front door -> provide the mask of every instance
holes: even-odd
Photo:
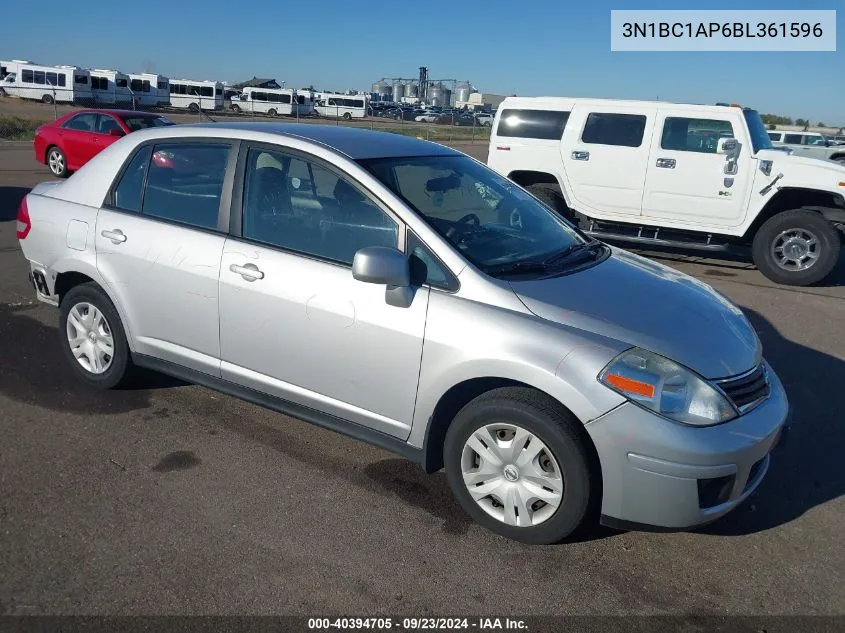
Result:
[[[97,129],[99,114],[91,112],[84,112],[73,117],[64,123],[59,133],[61,140],[61,149],[65,153],[68,169],[73,170],[79,169],[93,157],[96,153],[93,136]]]
[[[136,344],[136,352],[179,364],[219,377],[219,336],[218,291],[220,264],[225,238],[219,218],[224,177],[232,150],[230,143],[169,142],[143,146],[135,154],[105,206],[98,212],[96,231],[97,267],[123,309],[126,327]],[[227,168],[234,170],[234,159]]]
[[[642,223],[647,224],[654,220],[667,220],[699,226],[733,227],[741,224],[744,218],[745,201],[752,176],[751,171],[750,147],[741,147],[734,174],[727,173],[728,156],[716,154],[719,138],[736,137],[743,129],[727,118],[691,118],[662,110],[658,115],[657,126],[652,145],[643,200]]]
[[[639,216],[646,174],[646,168],[655,114],[655,110],[621,105],[594,107],[586,105],[574,108],[565,129],[562,160],[570,186],[575,208],[597,217],[618,216],[623,220]]]
[[[230,237],[223,250],[220,281],[220,334],[223,377],[240,384],[404,439],[409,432],[415,404],[429,291],[426,287],[417,288],[410,307],[390,307],[385,300],[385,286],[359,282],[352,277],[351,266],[355,251],[367,245],[398,246],[403,231],[400,223],[353,184],[316,159],[267,146],[250,148],[245,165],[241,237]]]

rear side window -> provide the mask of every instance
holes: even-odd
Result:
[[[581,138],[583,143],[633,147],[638,147],[642,144],[647,116],[641,115],[606,113],[589,113]]]
[[[786,134],[784,137],[784,142],[788,144],[801,144],[802,140],[802,134]]]
[[[661,148],[667,150],[684,151],[702,153],[716,153],[719,138],[733,138],[733,129],[730,122],[723,120],[697,119],[678,117],[667,117],[664,124],[661,140]]]
[[[523,110],[509,109],[503,111],[497,128],[496,135],[504,137],[514,137],[550,140],[561,140],[570,112],[541,110]]]
[[[150,145],[137,152],[125,170],[114,192],[112,206],[118,209],[135,212],[139,212],[141,208],[144,181],[152,150]]]
[[[177,144],[160,144],[154,146],[148,170],[142,206],[142,214],[205,229],[216,229],[224,178],[230,150],[230,145],[209,143],[181,143]]]

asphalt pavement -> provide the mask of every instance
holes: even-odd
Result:
[[[776,287],[747,263],[661,255],[662,260],[715,286],[744,309],[764,342],[766,356],[784,382],[794,410],[794,432],[757,493],[733,514],[701,531],[669,534],[627,533],[597,527],[573,542],[548,547],[526,546],[497,537],[471,522],[452,498],[443,472],[426,476],[417,466],[376,448],[205,389],[150,375],[141,389],[99,393],[73,380],[58,349],[57,310],[35,302],[15,233],[16,204],[32,184],[51,177],[33,158],[29,145],[0,145],[0,614],[295,614],[518,615],[597,614],[845,614],[845,467],[845,260],[825,286],[804,289]],[[468,148],[483,160],[484,147]]]

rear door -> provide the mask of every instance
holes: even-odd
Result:
[[[597,216],[639,217],[640,213],[652,132],[657,108],[615,105],[576,105],[567,124],[562,147],[564,167],[570,183],[571,196],[576,209]]]
[[[93,135],[97,129],[99,114],[92,112],[83,112],[66,121],[59,130],[61,149],[65,153],[68,167],[72,170],[79,169],[96,154],[95,146],[93,142]]]
[[[702,226],[737,226],[744,218],[746,197],[753,178],[750,142],[745,139],[745,127],[741,118],[718,114],[696,115],[661,108],[658,115],[649,164],[642,211],[643,223],[648,224],[655,220],[670,220]],[[728,157],[716,153],[719,138],[738,138],[742,148],[736,163],[737,169],[735,174],[726,173]]]
[[[126,326],[136,345],[136,352],[219,376],[219,324],[218,287],[220,264],[228,221],[229,198],[236,160],[236,144],[229,140],[186,139],[144,143],[131,158],[97,218],[96,235],[97,267],[124,309]]]

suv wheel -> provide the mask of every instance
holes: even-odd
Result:
[[[482,395],[468,404],[457,414],[447,433],[444,445],[444,462],[450,487],[463,508],[477,523],[498,534],[524,543],[545,544],[561,541],[582,524],[590,509],[597,478],[591,471],[589,453],[578,427],[579,423],[571,414],[547,396],[525,388],[500,388]]]
[[[89,385],[102,389],[109,389],[125,382],[131,373],[132,364],[124,330],[116,310],[107,295],[95,283],[85,283],[72,288],[61,300],[59,336],[63,351],[75,375]]]
[[[805,286],[821,281],[831,272],[838,260],[841,244],[837,229],[817,212],[798,209],[779,213],[766,221],[760,228],[754,237],[752,248],[754,262],[762,274],[773,281],[784,285]]]

